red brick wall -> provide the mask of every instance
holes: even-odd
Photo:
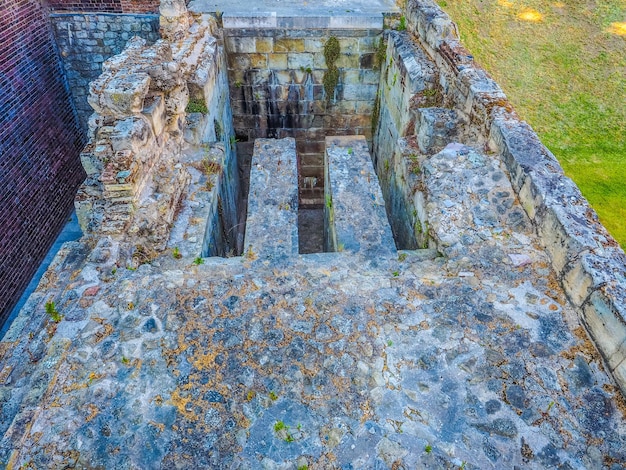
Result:
[[[47,4],[51,11],[72,11],[95,12],[134,13],[154,13],[158,12],[159,0],[48,0]]]
[[[78,156],[83,143],[55,49],[46,11],[37,0],[1,0],[0,5],[0,325],[5,318],[34,273],[71,211],[75,191],[85,176]]]

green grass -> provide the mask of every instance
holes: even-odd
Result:
[[[626,38],[623,34],[626,17],[626,2],[619,0],[588,1],[568,0],[557,2],[498,0],[439,0],[440,4],[458,25],[462,41],[476,59],[496,80],[504,90],[521,118],[530,123],[546,146],[557,156],[567,175],[573,179],[599,215],[602,222],[622,246],[626,247]],[[542,16],[531,22],[535,11]]]

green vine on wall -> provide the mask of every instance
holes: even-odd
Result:
[[[326,42],[324,46],[324,56],[327,67],[323,77],[323,85],[328,100],[332,99],[334,96],[335,89],[338,83],[339,77],[339,71],[335,64],[340,54],[340,45],[338,39],[332,35]]]

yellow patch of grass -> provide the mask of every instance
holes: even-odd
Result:
[[[612,22],[607,29],[607,32],[620,36],[626,36],[626,22]]]
[[[525,8],[518,14],[518,18],[524,21],[531,22],[541,22],[543,19],[543,14],[538,11],[531,8]]]

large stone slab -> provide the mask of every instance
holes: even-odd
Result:
[[[364,136],[326,137],[325,172],[325,216],[327,223],[327,238],[326,243],[328,251],[345,251],[366,254],[370,256],[390,256],[397,251],[385,209],[384,201]]]
[[[255,143],[250,176],[250,187],[248,199],[248,210],[244,245],[245,255],[249,258],[257,258],[277,260],[298,254],[298,182],[295,138],[286,138],[281,140],[269,139],[257,139]]]

